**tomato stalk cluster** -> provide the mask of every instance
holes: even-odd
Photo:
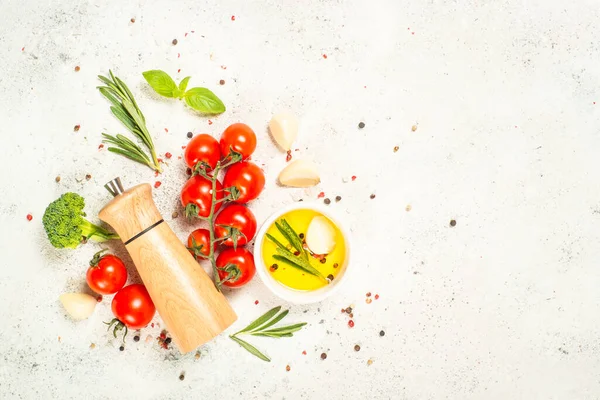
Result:
[[[219,269],[216,262],[215,248],[219,243],[231,238],[236,248],[238,239],[242,234],[236,227],[227,227],[228,231],[227,235],[217,238],[215,234],[215,224],[216,208],[217,204],[236,201],[239,197],[239,190],[234,186],[221,189],[226,195],[219,199],[217,197],[218,188],[217,190],[218,175],[220,171],[242,160],[242,155],[232,150],[227,158],[223,159],[224,163],[218,160],[215,167],[210,174],[206,171],[211,168],[206,162],[200,161],[194,168],[193,175],[199,175],[211,182],[211,203],[209,215],[206,217],[199,216],[196,212],[189,212],[186,208],[186,214],[190,214],[207,222],[209,234],[209,251],[207,256],[202,251],[202,245],[198,247],[194,244],[190,249],[194,254],[196,258],[202,258],[210,261],[213,272],[213,280],[216,288],[220,292],[223,282],[231,279],[234,280],[241,274],[239,268],[233,264],[229,264],[220,269],[228,274],[222,279],[219,274]]]

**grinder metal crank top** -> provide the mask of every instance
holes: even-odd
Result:
[[[191,351],[215,337],[233,323],[237,317],[222,293],[217,291],[212,281],[163,219],[152,198],[152,187],[148,184],[143,184],[124,190],[120,179],[116,178],[104,186],[115,198],[99,212],[99,217],[113,227],[122,239],[159,313],[178,348],[184,353]]]

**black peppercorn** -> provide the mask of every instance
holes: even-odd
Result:
[[[124,351],[124,346],[120,346],[119,349],[120,351]]]
[[[169,338],[166,338],[164,342],[166,343],[164,344],[170,344],[172,342],[172,338],[168,337]]]
[[[325,264],[326,262],[326,258],[324,257],[320,259],[320,263]]]
[[[365,123],[364,122],[360,122],[358,125],[359,129],[361,129],[365,127]]]
[[[337,202],[341,201],[342,197],[338,195],[338,197],[337,195],[335,199],[336,201]]]
[[[456,226],[456,220],[452,219],[450,222],[450,226],[452,227]]]
[[[225,80],[221,79],[219,82],[220,85],[224,85],[225,84]]]
[[[192,138],[193,137],[193,133],[192,132],[188,132],[187,135],[188,138]]]
[[[179,380],[183,381],[185,379],[185,375],[182,373],[181,375],[180,373]]]
[[[324,201],[325,204],[328,205],[332,202],[331,201],[329,198],[325,198]]]
[[[327,277],[328,280],[332,281],[334,280],[334,276],[331,274],[330,273]]]
[[[321,355],[321,359],[324,360],[327,358],[327,354],[326,353],[322,353]]]
[[[300,239],[304,239],[305,235],[302,233],[300,233],[299,236]]]
[[[381,337],[385,336],[385,333],[382,329],[379,333],[379,334]]]
[[[377,196],[375,194],[371,194],[370,197],[370,199],[373,199]]]
[[[358,344],[354,346],[354,350],[358,352],[358,350],[359,352],[361,348]]]
[[[172,43],[173,45],[177,45],[178,42],[177,39],[173,39]]]
[[[140,338],[140,336],[136,336],[138,335],[134,336],[134,338],[133,338],[135,342],[139,342]]]

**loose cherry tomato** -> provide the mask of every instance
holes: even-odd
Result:
[[[265,182],[265,177],[263,172],[256,164],[249,162],[241,162],[233,165],[229,168],[224,177],[223,186],[226,188],[234,186],[239,190],[239,197],[236,202],[242,203],[246,203],[257,198],[264,188]]]
[[[187,244],[188,248],[193,255],[197,258],[201,258],[198,253],[208,256],[210,252],[210,232],[206,229],[200,228],[202,229],[197,229],[189,234]]]
[[[220,140],[220,149],[223,157],[227,157],[232,150],[242,155],[242,159],[247,159],[254,151],[256,147],[256,136],[252,129],[248,125],[241,123],[236,123],[229,126],[223,133]]]
[[[86,280],[90,288],[95,292],[102,295],[108,295],[113,294],[120,290],[125,284],[127,280],[127,271],[125,266],[121,259],[114,255],[100,255],[107,250],[101,250],[95,254],[90,262],[90,266],[87,271],[86,276]]]
[[[241,287],[250,281],[255,275],[256,269],[253,256],[251,252],[244,248],[228,248],[221,252],[216,260],[219,276],[221,280],[229,278],[221,283],[225,286],[232,287]],[[237,268],[238,272],[234,268],[230,267],[234,264]]]
[[[155,307],[145,286],[141,284],[132,284],[121,289],[113,298],[111,307],[114,315],[120,324],[124,325],[128,328],[133,329],[140,329],[146,326],[152,319],[155,313]],[[114,329],[119,329],[118,326]]]
[[[208,217],[210,213],[212,198],[212,183],[207,179],[198,175],[194,175],[185,184],[181,192],[181,202],[186,211],[186,216],[190,217],[193,216]],[[218,179],[216,182],[216,199],[218,200],[222,199],[223,195],[222,186]],[[221,203],[217,203],[215,206],[215,212],[220,208]]]
[[[241,234],[237,239],[237,245],[242,245],[247,243],[253,239],[257,229],[257,225],[256,220],[253,214],[246,206],[239,204],[231,204],[222,210],[215,219],[215,234],[217,238],[223,238],[227,236],[231,228],[236,228]],[[227,246],[233,246],[234,242],[232,237],[225,239],[222,243]]]
[[[210,167],[208,170],[214,169],[221,156],[219,142],[211,136],[207,134],[199,134],[192,138],[185,149],[184,158],[186,163],[190,168],[194,169],[198,162],[206,162]]]

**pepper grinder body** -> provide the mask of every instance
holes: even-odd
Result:
[[[99,217],[113,227],[122,239],[158,311],[180,352],[186,353],[209,341],[230,326],[238,318],[222,293],[217,291],[211,279],[198,264],[190,253],[163,219],[152,198],[152,190],[150,184],[143,184],[131,188],[118,195],[100,211]]]

